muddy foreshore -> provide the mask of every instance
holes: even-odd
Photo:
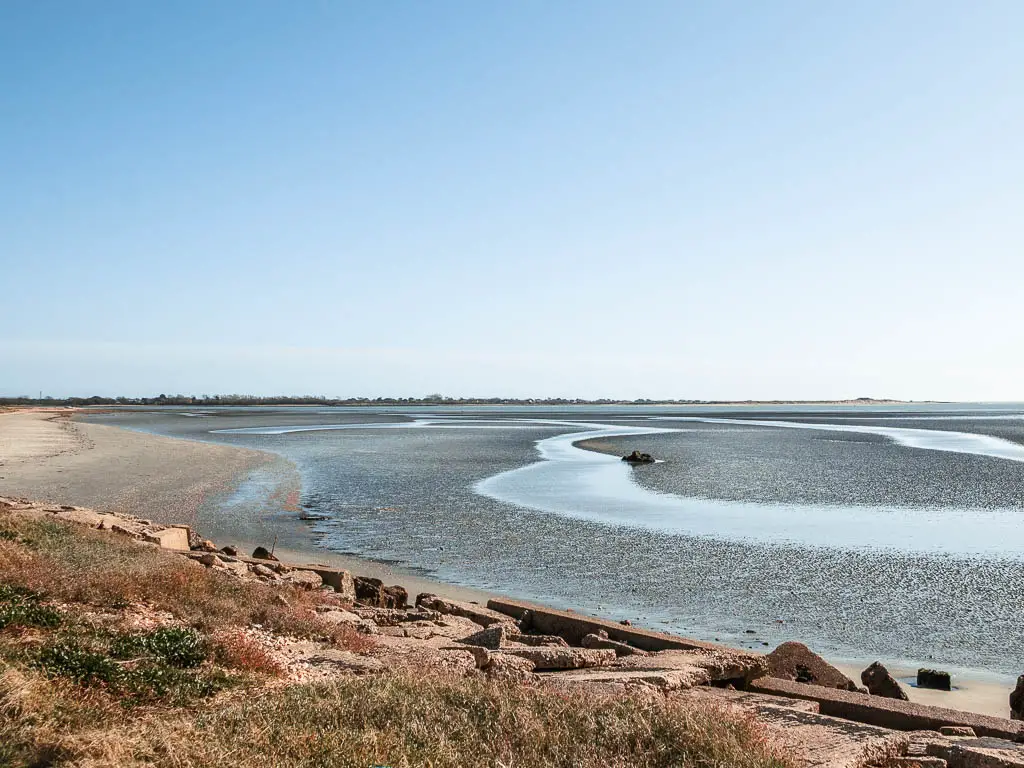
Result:
[[[277,531],[288,529],[278,552],[292,562],[317,562],[366,574],[389,583],[400,582],[413,592],[432,592],[457,599],[484,601],[491,593],[439,582],[416,572],[366,558],[334,554],[309,543],[296,507],[300,485],[298,471],[286,459],[260,451],[153,435],[74,419],[72,410],[16,410],[0,417],[0,495],[21,496],[55,503],[87,506],[150,519],[165,524],[182,523],[194,526],[216,540],[246,550],[271,543]],[[908,688],[912,701],[999,716],[1006,716],[1008,687],[979,680],[961,680],[957,689],[948,693]],[[234,492],[243,479],[255,471],[269,472],[276,480],[265,510],[274,519],[218,520],[215,514],[219,501]],[[840,666],[856,680],[856,670],[850,665]]]

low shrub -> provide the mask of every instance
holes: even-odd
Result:
[[[213,647],[214,658],[223,666],[237,670],[275,676],[283,675],[285,669],[263,646],[240,631],[231,631],[220,634],[215,640]]]
[[[148,633],[120,635],[111,643],[110,653],[117,658],[128,659],[139,656],[154,656],[169,666],[179,668],[193,668],[202,664],[209,657],[209,648],[206,640],[199,632],[188,628],[169,627],[157,629]]]
[[[62,617],[60,612],[41,604],[41,595],[31,590],[6,584],[0,584],[0,630],[10,626],[48,628],[57,627],[61,622]]]
[[[183,704],[193,699],[211,696],[231,682],[230,678],[214,669],[206,671],[186,669],[168,663],[166,658],[120,659],[119,655],[138,648],[149,648],[144,644],[140,646],[137,638],[117,638],[105,648],[102,638],[85,635],[64,637],[41,648],[35,659],[35,664],[49,676],[64,678],[86,688],[99,688],[129,704],[162,701],[173,704]],[[186,660],[191,664],[192,656]]]

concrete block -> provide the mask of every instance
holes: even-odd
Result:
[[[443,614],[465,617],[486,628],[494,624],[511,624],[513,620],[507,613],[498,611],[473,603],[444,598],[428,593],[422,593],[416,597],[416,605],[437,611]]]
[[[171,527],[159,531],[144,533],[143,540],[151,543],[158,544],[161,548],[180,551],[189,551],[189,539],[187,529],[176,527]]]
[[[703,649],[720,651],[722,646],[689,638],[632,627],[609,620],[569,611],[555,609],[533,603],[505,598],[493,598],[488,601],[488,609],[520,620],[528,614],[529,629],[541,633],[561,636],[572,645],[582,645],[583,639],[587,634],[597,634],[603,629],[610,640],[628,644],[636,648],[650,651]],[[745,651],[736,651],[759,657],[764,655]]]
[[[508,647],[499,652],[530,660],[537,670],[572,669],[606,666],[614,663],[616,659],[614,651],[609,650],[556,647],[514,648]]]
[[[946,756],[950,768],[1024,768],[1024,745],[1010,742],[996,738],[982,738],[961,740],[951,745]]]
[[[766,677],[750,682],[750,689],[758,692],[817,701],[823,714],[901,731],[928,730],[936,731],[943,726],[971,727],[978,736],[990,736],[1012,741],[1019,737],[1024,737],[1024,722],[1016,721],[940,707],[929,706],[853,692]]]

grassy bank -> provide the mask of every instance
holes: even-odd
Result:
[[[658,697],[570,696],[538,687],[495,683],[476,676],[414,676],[398,673],[343,677],[320,683],[292,683],[282,678],[280,668],[241,632],[254,624],[282,635],[312,638],[357,653],[373,652],[373,639],[348,627],[324,623],[314,610],[328,595],[236,581],[171,554],[88,529],[0,512],[0,765],[310,766],[635,766],[780,767],[787,765],[753,721],[717,710],[669,703]],[[131,619],[140,613],[163,618],[142,627]]]

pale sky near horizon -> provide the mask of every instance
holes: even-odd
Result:
[[[159,3],[7,0],[0,13],[0,395],[154,395],[161,392],[374,396],[642,397],[731,399],[886,397],[961,400],[1024,400],[1024,1],[733,2],[283,2],[263,0]]]

